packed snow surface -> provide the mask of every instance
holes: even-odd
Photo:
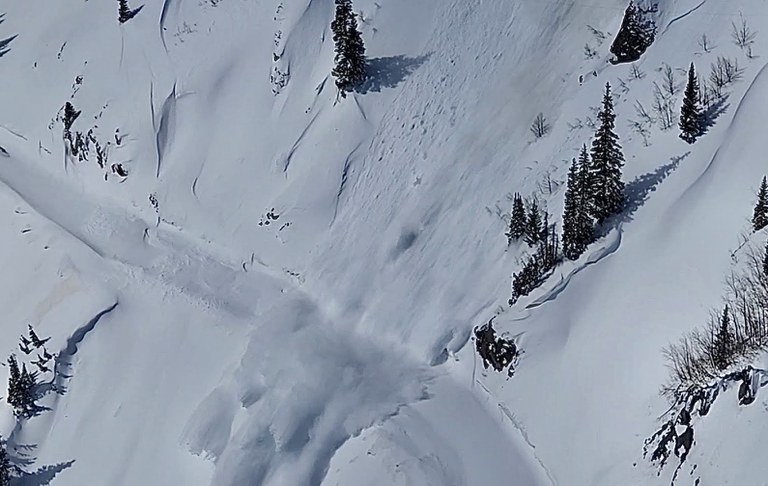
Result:
[[[608,49],[627,5],[624,0],[356,0],[355,5],[368,52],[370,80],[343,100],[333,83],[332,0],[148,0],[132,20],[118,24],[116,2],[104,0],[0,1],[0,268],[3,362],[31,323],[58,354],[56,370],[40,377],[57,388],[39,402],[49,410],[22,422],[3,404],[0,431],[14,460],[28,472],[18,483],[33,485],[574,485],[669,484],[672,472],[649,465],[641,449],[669,405],[657,392],[668,376],[660,350],[703,321],[719,301],[749,219],[760,179],[767,171],[765,127],[768,111],[768,33],[760,32],[768,15],[765,0],[659,0],[657,40],[636,65],[644,76],[633,76],[631,65],[610,65]],[[568,166],[594,132],[584,123],[599,103],[606,81],[612,84],[617,105],[617,127],[626,158],[628,209],[579,261],[562,264],[542,287],[510,308],[510,279],[526,249],[504,238],[511,193],[536,194],[559,223]],[[677,478],[678,484],[765,484],[767,398],[748,408],[723,399],[697,431],[695,450]],[[691,60],[705,77],[719,55],[737,59],[743,71],[708,132],[693,146],[653,125],[647,144],[629,128],[637,100],[650,109],[665,64],[671,66],[681,87]],[[497,330],[517,339],[524,352],[513,377],[483,370],[475,354],[470,332],[496,315]],[[92,144],[86,161],[65,149],[61,117],[67,100],[80,112],[71,129],[106,146],[108,160],[101,168]],[[749,56],[732,43],[732,25],[743,17],[758,34]],[[538,113],[544,113],[553,130],[539,141],[527,130]],[[703,33],[713,45],[708,53],[698,44]],[[598,53],[585,59],[585,43]]]

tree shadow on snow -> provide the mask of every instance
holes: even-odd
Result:
[[[134,18],[144,7],[143,3],[142,5],[135,9],[131,11],[130,18]]]
[[[375,58],[367,60],[367,78],[355,91],[361,94],[365,94],[371,92],[380,92],[385,88],[394,88],[402,82],[411,74],[429,59],[432,54],[424,54],[426,55],[411,58],[403,55]]]
[[[701,120],[701,132],[700,136],[702,136],[708,132],[710,128],[714,127],[716,120],[729,108],[728,99],[728,95],[724,95],[711,105],[702,113]]]
[[[625,185],[625,207],[623,212],[606,221],[601,227],[597,228],[596,235],[598,238],[606,236],[610,231],[620,226],[621,224],[631,222],[637,211],[644,205],[651,193],[655,191],[662,182],[679,166],[680,162],[690,155],[690,151],[680,156],[675,156],[670,159],[670,162],[657,168],[656,170],[639,176]]]
[[[8,453],[10,461],[15,471],[15,476],[10,482],[10,486],[42,486],[50,484],[57,475],[62,471],[72,466],[75,461],[73,460],[52,465],[43,466],[31,472],[26,471],[25,468],[32,465],[35,461],[35,452],[37,448],[37,444],[18,444],[11,440],[6,441],[6,449]],[[17,431],[20,430],[17,424]]]
[[[72,460],[52,465],[43,466],[32,472],[24,472],[18,477],[11,480],[10,485],[13,486],[42,486],[49,485],[58,474],[73,465],[75,461]]]
[[[18,37],[18,34],[2,40],[0,40],[0,57],[2,57],[6,54],[11,50],[8,46],[14,39]]]

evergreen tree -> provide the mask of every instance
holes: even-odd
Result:
[[[691,62],[688,74],[688,80],[684,95],[679,122],[679,126],[681,130],[680,138],[690,144],[694,143],[696,139],[701,133],[701,110],[699,96],[699,86],[698,79],[695,72],[694,64]]]
[[[753,226],[755,232],[759,231],[768,226],[768,180],[764,175],[758,194],[758,199],[754,211],[752,220]]]
[[[576,260],[581,256],[593,239],[593,224],[589,212],[589,158],[586,146],[583,146],[578,162],[574,159],[568,175],[567,186],[565,197],[565,207],[563,219],[563,254],[567,259]]]
[[[132,18],[133,18],[134,14],[130,9],[128,5],[127,0],[118,0],[119,8],[119,15],[118,19],[121,24],[126,22]]]
[[[563,255],[570,260],[576,260],[583,253],[583,249],[580,248],[579,223],[580,198],[579,189],[579,174],[576,159],[574,158],[568,174],[565,198],[563,220]]]
[[[361,33],[358,29],[357,20],[353,11],[351,0],[336,0],[336,7],[335,18],[331,25],[335,47],[335,65],[331,73],[336,79],[335,83],[343,98],[347,92],[352,90],[358,86],[364,81],[366,74],[365,48]]]
[[[578,162],[579,169],[578,180],[578,187],[577,191],[579,200],[579,217],[578,232],[580,244],[585,248],[594,241],[594,223],[591,215],[592,199],[591,201],[592,185],[590,171],[590,160],[588,151],[586,145],[583,145]]]
[[[533,290],[541,285],[550,272],[559,263],[559,243],[556,228],[553,226],[538,243],[536,251],[533,255],[530,255],[519,272],[513,275],[512,290],[512,296],[509,301],[509,305],[513,305],[521,296],[527,295]]]
[[[526,243],[530,246],[534,246],[541,240],[542,228],[541,214],[538,208],[538,202],[534,197],[530,204],[526,223],[525,238]]]
[[[64,107],[63,121],[65,133],[69,133],[73,123],[78,118],[82,111],[77,111],[71,103],[67,101]]]
[[[591,147],[591,161],[589,178],[590,186],[591,214],[600,224],[612,215],[619,213],[623,209],[624,201],[624,184],[622,180],[622,168],[624,164],[624,157],[618,141],[618,135],[614,132],[616,116],[614,112],[613,101],[611,94],[610,84],[606,82],[606,88],[601,109],[597,116],[600,123]]]
[[[37,373],[30,373],[24,364],[20,370],[15,355],[11,355],[8,359],[9,375],[7,403],[13,407],[17,416],[28,416],[34,408],[34,390],[37,384]]]
[[[727,304],[724,309],[723,314],[719,321],[719,328],[713,340],[713,358],[715,366],[720,370],[724,370],[730,366],[735,349],[735,344],[733,335],[731,329],[729,310]]]
[[[511,244],[513,240],[518,240],[525,235],[527,221],[525,208],[523,200],[519,193],[515,193],[513,200],[513,204],[510,222],[509,232],[505,235],[508,237],[509,244]]]

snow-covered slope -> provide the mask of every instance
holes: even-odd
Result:
[[[757,31],[768,13],[765,1],[660,0],[658,7],[659,36],[637,65],[646,76],[634,80],[630,66],[608,64],[610,40],[621,22],[625,1],[357,0],[372,76],[360,92],[339,100],[331,76],[333,43],[329,29],[334,1],[165,0],[146,3],[133,20],[119,25],[115,2],[100,0],[28,0],[0,5],[0,80],[0,144],[8,154],[0,154],[0,300],[6,312],[0,352],[10,355],[29,322],[60,352],[56,373],[42,375],[58,387],[40,401],[48,410],[22,423],[4,406],[1,431],[13,456],[29,472],[23,484],[195,485],[612,484],[669,483],[671,471],[658,472],[642,456],[643,440],[651,435],[667,405],[658,392],[667,375],[660,349],[706,319],[710,306],[717,306],[760,179],[767,170],[761,126],[768,113],[767,39],[759,32],[750,60],[731,41],[732,24],[742,15]],[[579,124],[599,101],[606,81],[614,85],[629,201],[626,215],[577,262],[565,264],[535,293],[509,308],[509,284],[525,248],[505,245],[510,193],[537,194],[559,219],[568,164],[593,131]],[[650,108],[653,86],[668,63],[681,83],[691,60],[704,74],[719,55],[738,59],[744,71],[713,128],[693,146],[653,126],[648,147],[629,128],[637,99]],[[764,459],[760,405],[737,409],[723,401],[706,421],[681,482],[760,484]],[[474,356],[470,330],[496,315],[498,329],[517,337],[525,352],[514,377],[483,373]],[[108,161],[100,168],[93,144],[85,162],[65,152],[61,116],[66,101],[82,112],[71,127],[107,147]],[[548,136],[535,142],[527,128],[540,111],[553,126]],[[704,32],[715,47],[705,54],[697,43]],[[583,45],[596,48],[599,56],[585,60]],[[602,43],[587,26],[607,34]]]

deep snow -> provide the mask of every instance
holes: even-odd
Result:
[[[751,60],[731,42],[731,24],[741,13],[758,32],[768,12],[763,0],[660,0],[658,40],[637,64],[646,77],[631,80],[631,67],[608,65],[610,40],[621,21],[625,1],[357,0],[373,78],[358,93],[339,101],[331,77],[333,0],[149,1],[132,21],[118,25],[115,1],[31,0],[1,5],[0,39],[9,39],[0,52],[0,144],[9,156],[0,156],[0,300],[6,312],[1,352],[9,355],[29,322],[60,351],[58,373],[45,375],[62,389],[40,401],[51,409],[19,425],[5,406],[0,429],[16,459],[28,462],[23,484],[195,485],[416,484],[667,484],[672,470],[658,471],[642,457],[643,440],[654,432],[667,405],[658,392],[667,375],[660,349],[705,320],[710,307],[718,305],[766,165],[761,130],[768,113],[767,40],[759,31]],[[525,249],[505,244],[505,219],[511,193],[536,194],[559,219],[569,161],[591,137],[590,128],[568,128],[598,105],[606,80],[614,86],[629,200],[628,212],[579,261],[562,265],[540,290],[508,308],[510,279]],[[737,58],[744,71],[715,124],[693,147],[654,126],[648,147],[628,128],[636,99],[648,108],[664,62],[674,67],[680,83],[691,60],[705,77],[718,55]],[[764,480],[761,417],[768,405],[761,396],[750,408],[722,399],[701,427],[680,484],[761,484]],[[513,378],[485,372],[475,359],[470,330],[496,316],[497,329],[517,337],[525,352]],[[59,109],[69,100],[82,113],[71,127],[109,144],[107,166],[65,155]],[[554,129],[536,142],[527,128],[541,111]],[[696,42],[704,32],[716,48],[704,54]],[[598,58],[584,60],[584,43],[598,49]],[[607,32],[601,44],[586,26]],[[548,174],[555,186],[541,194]],[[121,163],[127,178],[110,170]]]

